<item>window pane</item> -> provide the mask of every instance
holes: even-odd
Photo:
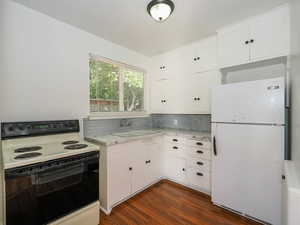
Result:
[[[137,111],[144,111],[144,75],[142,72],[130,70],[128,69],[124,69],[122,73],[123,73],[124,77],[124,111],[130,112]]]
[[[119,112],[119,68],[111,64],[91,59],[90,62],[90,108],[91,112]]]

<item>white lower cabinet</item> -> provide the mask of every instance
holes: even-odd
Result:
[[[200,188],[201,189],[204,191],[209,191],[210,189],[210,172],[205,170],[194,168],[188,168],[187,171],[187,180],[189,185]]]
[[[132,171],[130,170],[131,164],[131,155],[132,149],[126,149],[126,151],[120,146],[116,145],[111,148],[107,155],[107,173],[108,191],[108,195],[109,205],[112,205],[120,201],[126,197],[131,194],[131,177]],[[125,148],[128,146],[122,146]]]
[[[164,176],[173,180],[180,182],[180,183],[185,182],[186,182],[186,173],[185,175],[186,167],[186,162],[184,159],[166,156],[167,160],[164,160],[165,169],[164,170]]]
[[[211,162],[210,164],[211,156],[211,143],[208,141],[202,141],[201,138],[193,138],[192,136],[182,137],[170,136],[166,136],[165,138],[163,159],[164,171],[163,175],[167,178],[180,183],[191,187],[209,194],[210,192],[210,180]]]
[[[146,140],[115,145],[107,147],[103,147],[103,153],[100,158],[101,159],[100,194],[101,207],[106,213],[110,213],[112,207],[139,191],[160,178],[161,165],[160,162],[160,149],[162,137],[155,138],[150,138]]]
[[[210,143],[202,140],[193,138],[193,136],[182,136],[178,135],[172,136],[162,136],[152,138],[146,138],[142,140],[121,144],[114,145],[102,148],[100,160],[100,199],[101,207],[105,213],[109,214],[114,206],[159,180],[163,178],[169,179],[179,183],[210,194]]]

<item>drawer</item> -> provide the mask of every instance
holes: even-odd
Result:
[[[189,159],[187,160],[187,164],[188,168],[200,169],[205,171],[209,171],[211,170],[210,165],[210,161],[202,159],[198,159],[200,158],[196,159]]]
[[[210,172],[201,170],[199,169],[189,169],[186,171],[187,176],[188,184],[192,186],[199,187],[197,188],[203,189],[209,191],[210,189]]]
[[[188,156],[189,156],[196,159],[202,159],[211,160],[211,151],[207,149],[199,148],[190,147],[186,147],[185,150]]]
[[[186,145],[194,147],[199,147],[209,149],[211,149],[211,142],[207,142],[199,140],[193,139],[187,139],[185,142]]]
[[[172,156],[182,157],[186,155],[186,151],[184,146],[178,144],[166,143],[165,146],[164,150],[169,154],[172,154]]]
[[[185,142],[185,138],[176,136],[165,136],[165,141],[166,143],[179,144],[184,144]]]

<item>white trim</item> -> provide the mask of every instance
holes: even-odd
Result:
[[[141,72],[146,73],[146,70],[139,67],[134,66],[124,63],[101,56],[90,53],[89,55],[91,60],[92,59],[105,62],[111,64],[121,67],[124,67],[129,69],[136,70]]]

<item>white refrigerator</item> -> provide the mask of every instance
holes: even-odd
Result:
[[[212,200],[214,204],[221,206],[242,214],[248,217],[276,225],[281,225],[282,183],[282,174],[284,157],[285,127],[285,83],[284,78],[272,79],[222,85],[215,88],[212,95],[212,134],[213,142],[212,173]]]

